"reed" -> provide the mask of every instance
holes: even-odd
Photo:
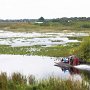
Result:
[[[89,83],[87,85],[85,80],[84,79],[81,83],[81,81],[74,81],[70,79],[66,80],[63,80],[59,78],[53,77],[49,77],[48,79],[36,80],[35,81],[35,77],[31,75],[30,75],[28,79],[26,76],[25,76],[19,73],[13,73],[12,75],[8,77],[6,73],[1,73],[0,76],[0,90],[90,90]]]

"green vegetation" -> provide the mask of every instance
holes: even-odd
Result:
[[[12,76],[8,77],[6,73],[1,73],[0,76],[0,90],[89,90],[90,88],[88,84],[84,84],[87,82],[84,80],[82,82],[78,81],[74,81],[70,79],[66,80],[62,80],[59,78],[51,77],[47,79],[44,79],[39,81],[35,80],[34,76],[30,75],[27,79],[27,77],[22,75],[19,73],[13,73]],[[28,81],[28,85],[27,83]]]
[[[90,28],[90,22],[89,24],[85,24],[80,27],[86,28]]]
[[[85,21],[75,20],[67,20],[69,19],[65,20],[59,20],[61,21],[55,20],[57,21],[51,20],[47,20],[45,21],[42,16],[40,19],[40,20],[44,20],[44,22],[42,23],[28,22],[11,22],[13,21],[9,22],[2,22],[4,23],[0,22],[0,29],[13,31],[16,32],[60,32],[66,30],[68,31],[66,32],[75,31],[81,31],[79,32],[83,31],[86,32],[90,32],[90,21],[89,20]]]
[[[80,36],[76,37],[74,36],[70,37],[71,36],[67,37],[71,40],[75,40],[82,41],[85,37],[84,36]]]
[[[58,57],[63,56],[61,57],[66,56],[67,56],[71,54],[72,54],[73,50],[74,47],[78,47],[79,43],[69,43],[65,45],[62,45],[52,46],[48,47],[35,45],[36,46],[29,46],[17,47],[13,47],[6,45],[0,45],[0,54],[13,54],[28,55],[36,55],[45,56]]]
[[[84,38],[82,42],[77,51],[78,51],[78,55],[79,57],[84,59],[88,61],[90,61],[90,36],[85,38]]]

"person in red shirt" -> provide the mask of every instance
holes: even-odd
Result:
[[[79,60],[75,55],[73,62],[73,66],[78,65],[79,65]]]

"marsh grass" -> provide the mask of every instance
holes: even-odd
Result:
[[[78,81],[74,81],[70,79],[67,80],[63,80],[59,78],[53,77],[49,77],[48,79],[36,80],[35,80],[34,76],[29,75],[31,76],[28,78],[25,76],[19,73],[14,73],[10,76],[8,77],[6,73],[1,73],[0,76],[0,90],[88,90],[90,89],[88,84],[87,86],[85,83],[87,81],[83,80],[82,82]]]
[[[55,22],[48,22],[41,24],[30,23],[26,22],[28,23],[24,22],[12,23],[13,22],[7,23],[6,22],[0,23],[0,29],[13,31],[16,32],[59,32],[64,30],[71,31],[69,30],[74,31],[89,31],[90,33],[90,22],[88,21],[83,21],[85,22],[81,21],[76,21],[78,22],[74,21],[73,24],[70,24],[66,22],[65,23]]]
[[[43,46],[36,45],[34,46],[30,46],[16,47],[12,47],[8,45],[0,45],[0,54],[7,54],[22,55],[34,55],[45,56],[58,57],[63,56],[67,56],[71,54],[72,54],[72,52],[75,46],[76,47],[77,47],[79,43],[69,43],[64,46],[65,45],[59,45],[47,47]]]
[[[78,37],[80,36],[76,37],[66,37],[70,39],[68,40],[77,40],[81,41],[84,40],[82,39],[86,37],[82,36]]]

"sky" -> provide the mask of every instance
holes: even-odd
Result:
[[[90,17],[90,0],[0,0],[0,19],[37,19],[41,17],[42,16],[46,19],[56,18],[67,17]]]

